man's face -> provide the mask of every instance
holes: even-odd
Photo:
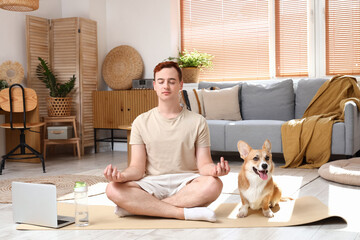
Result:
[[[154,89],[159,97],[164,100],[170,98],[174,98],[174,97],[178,98],[179,94],[179,91],[182,90],[183,84],[183,82],[179,80],[178,73],[175,68],[163,68],[163,69],[155,74],[155,80],[153,83]]]

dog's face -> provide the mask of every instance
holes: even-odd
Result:
[[[266,180],[268,179],[270,175],[273,171],[273,166],[271,150],[271,142],[267,139],[264,143],[261,149],[252,149],[247,143],[243,141],[239,141],[237,145],[241,158],[244,159],[244,163],[243,168],[249,173],[258,175],[261,179]]]

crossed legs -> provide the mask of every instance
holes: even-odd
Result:
[[[106,192],[108,198],[121,208],[135,215],[141,215],[161,217],[168,218],[185,219],[184,208],[204,207],[215,201],[220,194],[222,189],[222,183],[220,179],[216,177],[206,176],[200,176],[189,183],[178,192],[170,197],[160,200],[140,188],[140,186],[133,182],[120,183],[110,182],[107,187]]]

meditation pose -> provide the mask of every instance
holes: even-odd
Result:
[[[130,137],[131,151],[131,160],[129,165],[123,172],[109,164],[104,171],[104,175],[110,182],[106,189],[107,197],[116,204],[115,213],[121,217],[129,215],[141,215],[191,220],[200,220],[212,222],[216,221],[215,213],[206,207],[218,198],[222,189],[222,181],[217,177],[229,174],[230,169],[228,163],[222,156],[219,163],[214,164],[210,151],[210,139],[208,126],[204,117],[188,110],[179,104],[179,91],[183,88],[182,73],[177,63],[173,62],[162,62],[155,67],[153,85],[158,97],[158,106],[140,115],[134,120]]]

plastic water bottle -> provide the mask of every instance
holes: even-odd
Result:
[[[88,203],[88,188],[86,183],[84,182],[76,182],[75,185],[74,189],[75,203],[75,225],[81,227],[89,225]]]

